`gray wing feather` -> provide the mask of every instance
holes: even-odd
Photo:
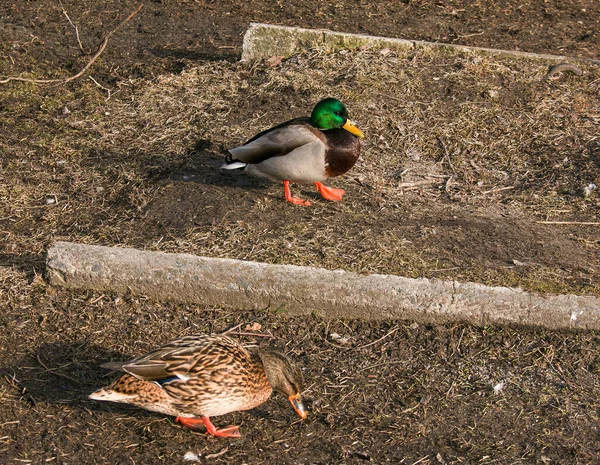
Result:
[[[253,164],[259,163],[271,157],[286,155],[296,149],[305,145],[317,141],[321,141],[319,137],[307,127],[303,125],[289,125],[269,131],[259,137],[240,147],[229,149],[229,152],[238,160],[242,162]]]

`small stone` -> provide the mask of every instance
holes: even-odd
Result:
[[[505,385],[505,383],[504,382],[500,382],[494,386],[493,387],[494,394],[497,395],[502,391]]]
[[[419,151],[413,148],[410,148],[406,150],[406,154],[411,160],[415,161],[419,161],[421,157]]]
[[[45,201],[47,205],[55,204],[56,202],[56,198],[54,197],[47,197]]]
[[[597,189],[597,187],[595,184],[591,183],[583,189],[584,197],[589,197],[592,193],[593,191]]]
[[[499,94],[496,90],[489,89],[487,93],[488,93],[489,97],[494,99],[498,98]]]

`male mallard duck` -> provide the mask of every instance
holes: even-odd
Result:
[[[249,174],[283,181],[285,200],[298,205],[309,206],[311,202],[291,196],[289,182],[304,183],[313,182],[317,189],[326,200],[340,201],[345,191],[324,186],[321,181],[343,174],[353,167],[360,155],[360,143],[357,139],[365,136],[349,119],[346,107],[338,99],[328,98],[319,102],[314,108],[310,118],[303,117],[290,120],[258,134],[248,141],[243,146],[230,149],[222,169],[242,169]]]
[[[145,355],[123,363],[106,363],[103,367],[126,372],[112,384],[89,395],[90,399],[127,403],[149,410],[177,417],[176,422],[195,430],[203,423],[208,433],[215,436],[240,437],[237,425],[218,429],[211,423],[210,417],[254,408],[266,401],[274,389],[286,395],[300,418],[306,418],[307,413],[300,397],[303,380],[300,370],[285,356],[278,352],[262,350],[251,353],[231,338],[220,335],[196,335],[177,339]]]

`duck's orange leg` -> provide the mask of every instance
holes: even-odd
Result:
[[[289,185],[289,181],[285,180],[283,181],[284,191],[284,196],[285,200],[294,204],[304,206],[309,206],[311,205],[310,201],[305,200],[291,196],[290,186]]]
[[[219,437],[239,438],[241,435],[237,426],[230,426],[217,429],[211,422],[209,417],[194,418],[178,417],[174,420],[180,424],[193,430],[199,429],[200,425],[204,425],[208,434]]]
[[[326,199],[332,201],[341,201],[342,197],[345,193],[345,190],[328,187],[324,185],[320,182],[314,182],[315,186],[318,192]]]

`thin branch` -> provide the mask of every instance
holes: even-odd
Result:
[[[406,182],[398,183],[396,187],[401,188],[412,188],[433,184],[438,184],[442,182],[442,180],[438,179],[426,179],[424,180],[417,181],[411,182]]]
[[[138,8],[133,12],[121,23],[114,29],[107,34],[106,34],[97,51],[90,61],[85,65],[83,69],[76,74],[68,78],[60,79],[36,79],[17,77],[9,77],[0,81],[0,84],[4,84],[13,81],[27,82],[39,84],[54,83],[67,83],[80,77],[88,70],[103,52],[107,45],[109,40],[112,36],[116,32],[127,23],[140,11],[144,4],[140,4]]]
[[[75,30],[76,36],[81,52],[85,55],[87,54],[84,49],[80,39],[79,33],[78,26],[73,23],[63,5],[61,0],[59,0],[59,3],[62,9],[64,14],[71,25]]]
[[[110,100],[112,91],[111,89],[106,87],[102,85],[98,82],[91,76],[88,76],[90,80],[91,80],[100,88],[106,91],[107,91],[108,95],[106,99],[106,101]]]
[[[557,225],[600,225],[600,222],[589,222],[567,221],[537,221],[536,223],[540,224]]]
[[[378,343],[396,332],[399,330],[399,326],[396,326],[382,337],[374,341],[359,347],[356,349],[358,350],[366,348]]]
[[[227,453],[228,449],[226,446],[225,448],[220,451],[220,452],[212,454],[209,454],[205,456],[205,459],[209,460],[212,459],[217,458]]]
[[[440,137],[437,137],[437,139],[444,151],[444,159],[448,164],[455,176],[456,172],[451,161],[448,150],[445,143],[444,142]]]
[[[221,335],[225,335],[229,334],[234,331],[238,330],[242,325],[244,323],[239,323],[241,324],[236,325],[233,327],[221,333]]]
[[[482,194],[486,194],[504,191],[509,190],[511,190],[515,188],[515,186],[506,186],[508,187],[496,188],[486,191],[482,192]]]
[[[270,334],[259,333],[243,331],[232,331],[230,330],[225,333],[229,335],[249,336],[260,337],[264,337],[268,338],[275,339],[276,337]]]

